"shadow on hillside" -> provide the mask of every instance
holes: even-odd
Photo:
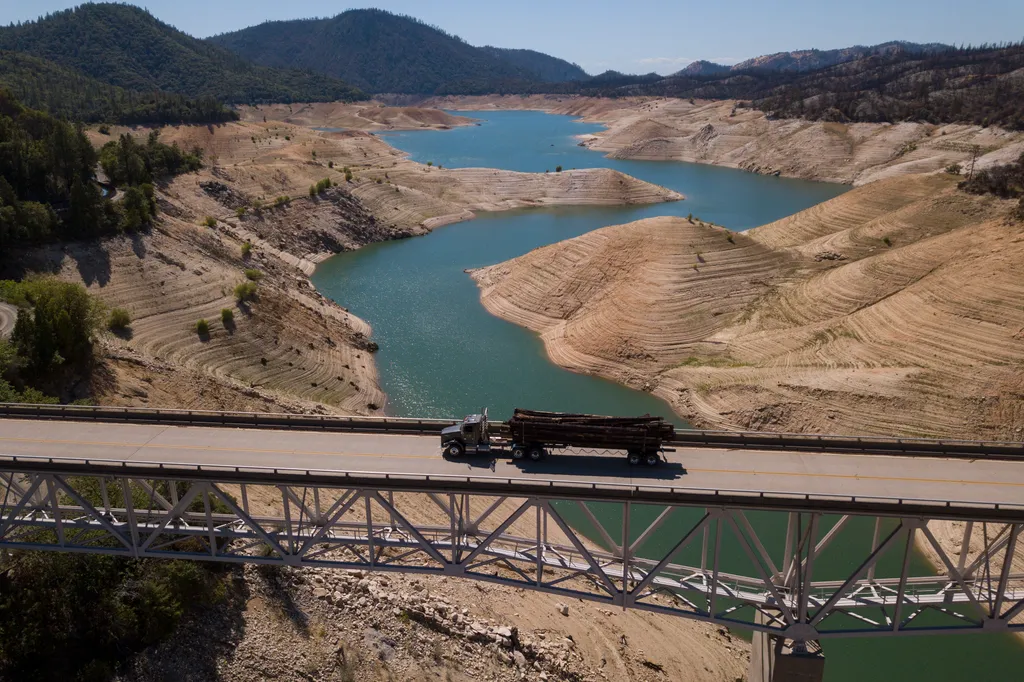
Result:
[[[67,254],[74,262],[81,278],[86,286],[97,284],[102,287],[109,283],[111,275],[111,262],[109,252],[105,246],[98,244],[83,244],[70,245],[67,250]]]
[[[271,566],[267,565],[258,567],[257,571],[264,582],[265,595],[293,624],[301,635],[306,638],[310,636],[308,615],[300,609],[295,602],[292,593],[281,583],[281,570],[279,566]]]
[[[127,665],[124,673],[117,678],[125,682],[141,682],[153,680],[174,680],[184,682],[196,682],[221,679],[218,663],[232,658],[245,633],[245,611],[252,594],[240,567],[233,567],[225,572],[225,598],[215,603],[195,604],[193,608],[179,623],[173,634],[162,643],[144,650]]]

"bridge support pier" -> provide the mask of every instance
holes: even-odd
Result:
[[[824,675],[825,658],[820,648],[813,643],[794,643],[790,646],[786,645],[784,638],[755,631],[753,636],[750,667],[748,673],[748,682],[822,682]]]

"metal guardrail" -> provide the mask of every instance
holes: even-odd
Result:
[[[282,467],[216,465],[192,463],[0,454],[0,471],[70,475],[102,475],[116,477],[194,480],[261,485],[315,485],[346,488],[365,488],[403,492],[466,492],[517,497],[540,496],[556,499],[591,501],[629,501],[643,504],[741,508],[786,511],[807,511],[861,515],[922,516],[935,519],[958,519],[1024,523],[1024,502],[953,500],[939,500],[923,498],[800,492],[781,490],[755,490],[657,484],[601,482],[548,479],[536,477],[472,476],[452,474],[423,474]]]
[[[70,405],[43,405],[0,403],[0,417],[28,419],[132,423],[290,430],[352,432],[382,432],[416,434],[435,434],[445,427],[457,423],[456,419],[420,419],[381,417],[310,415],[146,408],[97,407]],[[756,432],[709,431],[684,429],[676,431],[676,438],[666,444],[671,446],[714,447],[878,454],[901,456],[934,456],[973,459],[1024,459],[1024,442],[951,440]]]
[[[411,419],[407,418],[289,414],[285,413],[260,413],[127,407],[102,407],[71,405],[47,405],[0,403],[0,417],[26,419],[155,424],[288,430],[353,432],[381,432],[423,434],[439,433],[442,429],[458,422],[451,419]]]

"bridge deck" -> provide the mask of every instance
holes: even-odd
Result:
[[[660,468],[629,467],[622,457],[610,453],[584,452],[553,456],[542,462],[514,462],[507,457],[470,457],[451,462],[441,457],[437,435],[350,434],[130,424],[41,421],[0,419],[0,455],[107,460],[118,462],[244,467],[264,467],[416,475],[448,475],[503,479],[513,478],[580,483],[641,485],[651,489],[679,487],[735,491],[758,491],[781,495],[829,495],[955,502],[957,506],[1024,505],[1024,462],[975,460],[855,454],[744,450],[717,448],[678,448]]]

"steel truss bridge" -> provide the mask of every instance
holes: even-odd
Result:
[[[650,480],[545,476],[543,472],[429,473],[286,465],[301,454],[298,448],[279,466],[239,464],[224,455],[191,462],[192,446],[128,443],[141,426],[117,426],[114,412],[93,413],[103,418],[59,423],[62,427],[94,435],[76,441],[26,437],[17,428],[50,433],[58,423],[0,419],[0,453],[18,443],[27,450],[58,442],[84,454],[52,456],[36,452],[0,455],[0,550],[41,550],[161,558],[439,574],[480,580],[754,630],[797,643],[840,637],[1024,631],[1024,562],[1013,562],[1024,525],[1024,494],[1013,500],[987,500],[984,493],[964,501],[777,488],[730,488],[689,485],[686,475]],[[1024,465],[1014,461],[1016,444],[965,444],[966,455],[951,451],[927,460],[931,469],[983,451],[999,459],[996,486]],[[203,439],[254,437],[267,444],[276,435],[268,431],[163,426],[158,435],[182,444],[186,435]],[[429,432],[449,422],[378,422],[378,431]],[[921,459],[859,454],[844,458],[896,467]],[[175,461],[146,458],[146,447],[185,448]],[[673,455],[684,461],[701,453],[690,447]],[[445,467],[432,436],[433,457],[428,461]],[[82,420],[86,412],[62,412],[63,419]],[[162,422],[154,411],[136,423]],[[178,412],[170,424],[186,423]],[[294,442],[299,433],[278,434]],[[396,450],[403,439],[385,445]],[[738,458],[744,446],[732,444]],[[134,456],[118,454],[131,446]],[[428,436],[390,436],[424,440]],[[895,441],[879,445],[896,450]]]

